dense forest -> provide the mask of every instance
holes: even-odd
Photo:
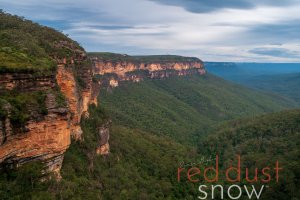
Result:
[[[60,182],[50,181],[39,183],[41,166],[37,164],[26,165],[13,172],[7,171],[1,174],[0,189],[2,199],[151,199],[194,199],[199,194],[197,190],[198,184],[183,181],[177,182],[177,169],[182,162],[195,162],[203,157],[207,158],[218,153],[223,158],[220,162],[222,167],[231,160],[236,152],[242,152],[243,158],[247,159],[250,167],[259,166],[266,161],[270,162],[277,158],[288,170],[284,172],[290,178],[266,191],[263,199],[290,199],[296,195],[295,188],[299,179],[297,160],[292,158],[299,156],[298,148],[299,142],[299,111],[280,112],[276,114],[270,114],[255,118],[257,114],[281,110],[288,107],[280,97],[277,101],[270,96],[249,90],[222,80],[213,76],[203,77],[196,76],[188,78],[183,77],[166,80],[147,81],[139,84],[126,83],[115,89],[103,90],[100,99],[100,107],[90,106],[90,118],[82,120],[82,125],[84,133],[84,142],[73,142],[65,156],[62,171],[63,178]],[[104,123],[112,117],[113,121],[111,131],[111,152],[109,156],[103,157],[96,156],[94,152],[97,145],[97,132],[96,124]],[[199,96],[212,97],[218,93],[217,87],[223,91],[224,96],[208,100],[200,100]],[[208,104],[202,107],[194,102],[202,102]],[[246,117],[245,119],[230,121],[238,117]],[[242,103],[241,107],[231,105],[239,105],[238,101]],[[203,111],[206,106],[212,109]],[[224,115],[219,115],[222,110]],[[275,193],[279,198],[275,198]]]
[[[190,148],[175,142],[167,137],[161,136],[156,136],[137,129],[132,129],[122,126],[113,126],[111,136],[111,154],[107,157],[96,156],[94,152],[97,144],[97,134],[95,125],[108,119],[107,114],[100,108],[90,107],[91,117],[87,120],[83,120],[82,124],[84,133],[84,142],[73,143],[65,155],[62,171],[63,179],[59,182],[53,181],[39,182],[41,175],[41,165],[37,163],[26,165],[15,171],[5,171],[1,173],[0,184],[0,193],[1,199],[111,199],[180,199],[184,198],[193,199],[197,189],[187,184],[177,184],[176,174],[176,170],[180,162],[184,159],[188,159],[192,160],[196,158],[196,148]]]
[[[108,109],[112,116],[114,123],[140,129],[158,135],[166,135],[182,143],[194,143],[203,134],[207,133],[220,122],[245,116],[254,116],[262,113],[278,111],[283,109],[295,107],[296,105],[293,101],[276,95],[260,93],[223,80],[215,76],[209,74],[204,76],[175,77],[170,79],[162,80],[150,80],[139,83],[125,83],[112,91],[104,89],[100,92],[100,101],[103,106]]]
[[[266,199],[295,200],[299,198],[300,194],[298,189],[300,177],[300,172],[299,168],[300,164],[299,158],[300,140],[300,109],[269,114],[257,117],[235,120],[225,124],[218,128],[219,129],[198,143],[198,150],[201,155],[213,155],[218,154],[221,159],[220,165],[224,170],[234,160],[236,160],[236,155],[241,155],[241,168],[250,168],[252,178],[254,175],[254,167],[261,169],[268,165],[273,167],[277,160],[282,167],[282,173],[280,174],[278,184],[275,180],[268,182],[268,188],[263,194],[261,199]],[[257,186],[264,184],[260,182],[255,185]],[[245,176],[245,170],[242,176]]]
[[[242,84],[252,88],[279,94],[288,97],[292,99],[300,104],[300,94],[298,90],[299,89],[300,81],[300,73],[290,73],[286,74],[266,75],[257,76],[242,80]]]

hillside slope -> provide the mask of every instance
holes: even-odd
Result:
[[[108,90],[102,89],[100,97],[100,102],[110,112],[114,122],[118,124],[139,129],[159,135],[166,135],[180,142],[189,143],[194,143],[199,136],[207,132],[218,123],[224,121],[245,116],[252,116],[267,112],[277,111],[295,106],[294,101],[274,95],[268,95],[239,86],[228,82],[212,75],[196,76],[176,77],[164,80],[154,80],[137,83],[126,82],[119,87],[112,90]]]
[[[128,83],[112,91],[108,91],[106,95],[112,96],[127,108],[126,112],[131,109],[142,109],[139,113],[143,113],[143,120],[152,122],[157,116],[159,120],[147,127],[144,122],[139,122],[141,115],[125,115],[134,122],[125,122],[120,118],[114,117],[115,123],[113,122],[110,143],[112,152],[106,157],[95,156],[95,150],[98,144],[97,124],[102,124],[113,115],[115,110],[109,110],[107,114],[102,107],[90,106],[90,117],[81,122],[84,134],[84,141],[73,143],[65,155],[65,159],[61,171],[63,178],[60,182],[47,182],[40,184],[32,184],[32,180],[37,180],[39,176],[33,168],[20,168],[17,172],[1,173],[0,184],[0,189],[3,199],[10,197],[30,199],[115,199],[195,199],[200,192],[197,192],[198,184],[183,182],[177,183],[177,169],[182,161],[191,162],[196,162],[203,157],[207,158],[215,155],[217,151],[222,158],[220,166],[224,166],[232,160],[236,153],[240,152],[244,159],[249,159],[250,167],[256,166],[260,167],[265,161],[270,162],[277,158],[289,170],[285,173],[289,178],[276,187],[276,193],[271,189],[264,194],[266,200],[277,199],[291,199],[298,179],[297,164],[295,157],[299,156],[297,148],[299,136],[299,111],[285,111],[280,113],[270,114],[260,117],[251,117],[246,119],[229,122],[214,133],[209,134],[195,141],[198,145],[198,152],[194,145],[185,145],[187,141],[178,143],[179,139],[170,134],[167,138],[164,133],[176,131],[172,126],[164,126],[169,123],[171,114],[176,114],[182,119],[182,123],[187,123],[187,119],[194,119],[193,124],[186,124],[183,128],[176,126],[185,132],[178,135],[186,138],[194,135],[182,129],[191,126],[202,126],[201,122],[206,117],[205,112],[201,115],[197,112],[185,116],[196,107],[190,107],[187,100],[181,101],[161,88],[164,82],[169,80],[145,82],[139,85]],[[195,84],[203,77],[191,77],[191,79],[170,79],[172,86],[176,82],[182,86],[184,81]],[[113,98],[105,97],[101,104],[109,108],[108,103]],[[241,115],[256,115],[250,111]],[[153,103],[149,102],[148,94],[153,98]],[[161,100],[159,105],[153,104],[156,100]],[[197,117],[203,117],[197,122],[201,124],[196,124]],[[207,120],[216,125],[217,123],[211,119]],[[220,80],[223,86],[215,85],[224,89],[224,83]],[[258,93],[256,97],[267,97]],[[162,96],[161,90],[165,91],[166,96]],[[254,106],[259,113],[267,110],[260,110]],[[135,107],[143,102],[149,103]],[[135,93],[134,100],[129,99]],[[226,98],[222,98],[222,102],[226,102]],[[228,110],[227,113],[238,112]],[[236,87],[230,94],[237,91]],[[124,93],[116,92],[118,89]],[[176,102],[171,104],[170,100]],[[153,128],[146,131],[147,128]]]
[[[300,73],[294,73],[290,74],[272,75],[267,75],[257,76],[243,80],[241,83],[249,87],[262,90],[263,91],[267,91],[279,94],[290,98],[294,100],[300,104],[300,92],[298,91],[300,86]]]
[[[63,34],[51,28],[43,26],[21,17],[11,15],[2,11],[0,11],[0,18],[0,72],[41,71],[54,70],[56,66],[55,58],[61,58],[73,56],[75,48],[78,51],[84,51],[84,49],[76,42],[72,40]]]
[[[299,104],[300,102],[300,94],[297,89],[300,87],[300,63],[215,63],[209,62],[204,65],[208,72],[223,78],[254,89],[258,89],[267,92],[275,93],[281,95],[285,96],[293,100]]]
[[[40,179],[39,166],[34,164],[23,167],[17,170],[3,172],[0,176],[0,195],[1,199],[85,199],[113,200],[118,199],[138,200],[142,199],[146,200],[171,199],[193,199],[196,195],[196,189],[187,184],[177,184],[176,171],[179,163],[186,159],[193,161],[197,156],[196,149],[179,144],[169,138],[162,136],[157,136],[135,129],[131,129],[127,127],[113,125],[112,130],[110,143],[111,149],[109,156],[104,157],[95,155],[95,149],[98,144],[97,124],[102,123],[110,117],[101,108],[92,106],[90,109],[90,118],[82,121],[82,126],[84,134],[84,142],[73,142],[66,153],[61,173],[63,178],[59,183],[54,181],[40,183],[36,181]]]
[[[220,127],[215,133],[209,135],[206,139],[199,142],[199,153],[202,155],[219,155],[221,159],[220,164],[224,170],[233,160],[236,160],[236,155],[241,155],[241,168],[244,169],[247,167],[251,170],[251,176],[253,176],[253,168],[257,167],[259,170],[268,165],[272,167],[277,160],[283,169],[280,173],[278,184],[274,179],[266,184],[269,186],[264,192],[261,199],[268,200],[274,199],[283,200],[298,199],[300,195],[298,188],[299,185],[300,173],[299,151],[300,147],[300,110],[291,110],[271,114],[263,115],[259,117],[233,121]],[[262,185],[263,183],[259,182],[254,185]],[[243,171],[243,176],[245,175]]]

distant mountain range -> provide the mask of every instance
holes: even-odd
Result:
[[[207,71],[218,76],[223,78],[252,88],[274,93],[286,96],[290,98],[299,103],[300,103],[300,92],[298,92],[300,85],[300,63],[238,63],[206,62],[205,65]]]

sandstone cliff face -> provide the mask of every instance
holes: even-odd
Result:
[[[114,62],[107,61],[103,61],[96,58],[92,58],[92,59],[94,63],[94,73],[102,75],[106,74],[111,73],[117,74],[120,78],[126,76],[126,73],[139,70],[147,70],[150,72],[169,70],[184,71],[184,70],[193,69],[203,69],[203,63],[201,62],[179,62],[157,63],[147,63],[149,64],[143,63],[121,62],[114,63]]]
[[[37,160],[42,161],[47,165],[46,171],[53,172],[60,178],[59,171],[61,167],[64,153],[70,145],[72,135],[75,140],[82,140],[80,124],[81,116],[87,116],[88,106],[91,102],[92,92],[92,67],[84,53],[78,49],[74,49],[73,55],[67,58],[55,59],[58,65],[56,71],[46,73],[42,75],[38,73],[4,73],[0,74],[0,95],[12,92],[29,95],[34,92],[39,91],[46,93],[45,103],[46,114],[38,114],[38,109],[27,105],[29,118],[22,129],[17,129],[11,121],[11,113],[14,105],[5,101],[0,104],[2,110],[6,112],[5,116],[0,118],[0,168],[6,166],[13,167],[17,167],[25,163]],[[64,103],[59,103],[59,97],[56,92],[61,92],[65,98]],[[63,47],[69,43],[62,43]],[[68,48],[74,48],[69,45]]]
[[[9,119],[10,115],[7,116],[2,124],[2,136],[4,136],[4,141],[0,147],[0,163],[7,165],[19,166],[27,162],[37,160],[43,160],[48,166],[51,162],[49,169],[55,173],[59,179],[59,171],[61,167],[63,156],[63,154],[70,144],[70,126],[69,121],[70,117],[70,113],[67,108],[59,107],[56,103],[56,97],[52,94],[48,92],[45,104],[46,103],[48,114],[39,120],[32,119],[27,122],[26,129],[24,132],[16,132],[12,131],[12,125]],[[9,103],[7,107],[10,107]]]
[[[83,115],[86,116],[88,111],[88,106],[91,102],[92,92],[92,70],[91,66],[79,66],[77,73],[77,78],[81,78],[80,79],[84,85],[85,86],[79,87],[76,79],[76,73],[73,66],[69,67],[66,63],[60,63],[58,67],[56,75],[56,79],[61,91],[65,96],[68,102],[69,108],[72,114],[71,125],[71,134],[75,140],[81,140],[81,136],[82,132],[80,125],[81,116]],[[75,63],[72,59],[70,63]]]
[[[100,58],[96,57],[91,57],[94,66],[93,71],[94,75],[98,75],[107,76],[103,79],[104,85],[107,84],[113,87],[119,86],[119,81],[129,81],[138,82],[142,81],[146,78],[157,79],[161,79],[170,77],[175,76],[185,76],[194,74],[198,74],[202,75],[206,73],[204,66],[202,61],[178,62],[173,61],[160,63],[158,62],[149,63],[139,62],[115,62],[104,60]]]
[[[55,83],[54,74],[52,73],[48,75],[38,75],[27,73],[4,73],[0,74],[0,90],[10,90],[29,91],[40,91],[49,89],[54,87]]]

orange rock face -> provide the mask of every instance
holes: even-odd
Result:
[[[96,152],[97,155],[108,155],[109,153],[110,148],[109,143],[107,143],[99,147],[97,147]]]
[[[29,73],[1,73],[0,76],[0,90],[12,90],[33,91],[37,91],[46,90],[54,87],[55,85],[55,80],[53,76],[54,75],[33,75]]]
[[[198,62],[194,61],[190,62],[164,62],[160,63],[156,62],[152,63],[147,63],[119,62],[115,62],[105,61],[100,59],[96,57],[97,58],[92,58],[94,65],[93,73],[101,75],[110,74],[114,74],[118,77],[113,76],[107,77],[103,83],[113,88],[119,86],[120,82],[125,81],[139,82],[144,80],[144,78],[152,78],[150,79],[160,78],[158,79],[167,78],[173,76],[185,76],[194,74],[198,74],[202,75],[206,73],[203,63],[199,60]]]
[[[78,75],[83,82],[84,80],[85,88],[80,88],[78,84],[75,79],[74,69],[68,67],[64,64],[59,64],[57,70],[56,77],[57,83],[61,91],[65,96],[68,102],[69,108],[72,114],[71,123],[71,134],[75,140],[81,140],[82,136],[82,131],[80,125],[81,117],[83,113],[88,112],[88,108],[89,104],[94,103],[91,101],[92,97],[92,73],[91,66],[84,68],[79,72],[82,72]]]
[[[115,63],[102,61],[100,60],[96,60],[98,61],[94,61],[94,73],[102,75],[106,74],[111,73],[117,74],[120,78],[124,77],[127,72],[132,72],[138,70],[147,70],[151,72],[165,70],[174,70],[178,71],[190,69],[203,69],[203,66],[202,62],[181,62],[175,63],[177,62],[163,63],[165,64],[157,63],[144,64],[146,63],[135,64],[130,62],[129,63],[125,62],[121,62]]]
[[[56,73],[48,77],[33,77],[29,74],[5,74],[6,79],[0,82],[0,90],[15,90],[19,92],[27,92],[43,90],[47,93],[45,104],[47,110],[47,114],[43,116],[39,116],[38,119],[32,116],[26,124],[24,131],[12,130],[12,125],[9,119],[9,114],[4,120],[0,118],[0,164],[19,166],[25,163],[37,160],[44,162],[47,166],[46,170],[56,173],[57,180],[61,178],[59,173],[63,160],[64,153],[69,147],[72,135],[74,139],[80,140],[82,137],[82,131],[80,125],[81,116],[85,113],[87,117],[88,106],[91,102],[92,92],[92,83],[91,66],[84,66],[80,72],[75,71],[73,65],[68,65],[65,58],[62,63],[58,65]],[[58,87],[66,99],[68,105],[58,105],[55,92],[52,92]],[[80,87],[76,79],[81,79],[85,87]],[[6,106],[8,110],[10,105]]]
[[[79,99],[79,93],[78,88],[76,84],[75,77],[71,68],[66,68],[64,64],[58,65],[57,73],[56,75],[56,79],[61,91],[65,96],[68,102],[68,105],[70,110],[72,114],[71,125],[71,134],[76,140],[80,140],[81,138],[82,131],[80,125],[79,125],[81,117],[82,109],[82,103]]]
[[[70,114],[67,108],[60,108],[55,104],[55,95],[47,94],[46,102],[48,113],[42,121],[36,121],[32,120],[28,122],[26,127],[27,131],[23,133],[18,133],[14,134],[6,135],[6,140],[0,147],[0,163],[4,162],[8,163],[12,163],[17,166],[21,165],[24,163],[35,160],[41,160],[50,165],[51,171],[55,172],[58,178],[59,176],[60,178],[59,171],[61,167],[63,156],[63,154],[70,145],[70,126],[69,122]],[[53,158],[57,158],[54,163]],[[9,130],[2,130],[6,132]]]
[[[118,80],[112,79],[111,79],[109,83],[110,85],[110,86],[114,87],[118,87],[119,85]]]

